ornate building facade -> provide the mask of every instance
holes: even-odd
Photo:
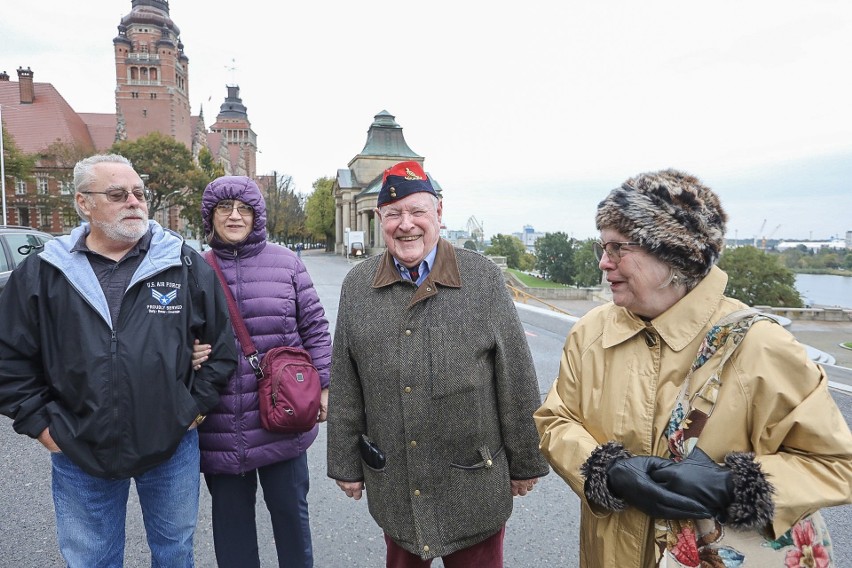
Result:
[[[51,83],[36,83],[32,69],[18,68],[18,83],[13,82],[5,71],[0,74],[0,104],[3,125],[22,153],[38,156],[35,170],[29,179],[5,178],[6,223],[31,226],[55,234],[67,232],[79,223],[72,204],[72,169],[77,157],[108,150],[115,141],[135,140],[153,132],[165,134],[186,145],[196,160],[201,149],[206,146],[228,175],[245,175],[256,178],[257,137],[252,128],[237,85],[227,85],[227,94],[210,132],[206,128],[202,109],[197,116],[191,116],[189,59],[184,50],[179,28],[170,17],[168,0],[131,0],[131,11],[121,18],[113,45],[115,60],[115,113],[77,113]],[[163,225],[179,230],[183,227],[176,207],[153,215]],[[64,147],[65,156],[55,156],[57,145]]]
[[[395,120],[394,116],[384,110],[374,116],[373,122],[368,130],[367,140],[362,151],[351,159],[347,168],[338,169],[332,189],[335,202],[335,252],[343,255],[346,251],[346,233],[353,231],[363,231],[367,242],[363,243],[370,255],[384,250],[385,245],[382,233],[374,214],[384,170],[401,161],[410,160],[416,161],[423,165],[425,158],[413,152],[404,139],[402,128]],[[437,193],[441,195],[442,189],[432,175],[426,172]]]

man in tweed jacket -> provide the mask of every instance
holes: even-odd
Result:
[[[538,438],[531,415],[541,402],[534,368],[524,332],[498,267],[477,253],[456,248],[438,237],[443,206],[418,162],[403,162],[385,171],[376,212],[381,221],[388,252],[353,267],[343,283],[334,343],[328,419],[328,473],[348,496],[359,499],[365,486],[370,513],[386,534],[388,567],[427,566],[431,558],[442,557],[445,567],[501,567],[505,523],[512,511],[512,495],[525,495],[550,469],[538,451]],[[361,435],[366,435],[384,457],[360,447]]]

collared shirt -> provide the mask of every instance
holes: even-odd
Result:
[[[70,251],[85,253],[94,272],[102,288],[108,304],[113,327],[116,327],[124,294],[132,278],[148,251],[152,237],[152,233],[150,230],[117,262],[90,249],[85,242],[89,233],[83,234]]]
[[[423,260],[418,267],[418,279],[414,282],[418,286],[425,280],[434,264],[434,260],[436,256],[437,248],[437,244]],[[409,280],[414,281],[411,277],[409,269],[402,264],[394,257],[394,262],[402,277]]]

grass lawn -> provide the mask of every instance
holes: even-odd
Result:
[[[533,288],[562,288],[566,287],[565,285],[532,276],[515,269],[506,269],[510,272],[522,282],[526,286]]]
[[[850,349],[852,349],[852,341],[848,342],[845,342],[841,344],[844,347]]]

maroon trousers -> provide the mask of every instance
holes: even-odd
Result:
[[[445,568],[503,568],[503,542],[505,534],[505,525],[497,533],[474,545],[442,557]],[[387,568],[430,568],[432,560],[423,560],[420,556],[413,554],[402,548],[385,533],[385,539],[387,546]]]

